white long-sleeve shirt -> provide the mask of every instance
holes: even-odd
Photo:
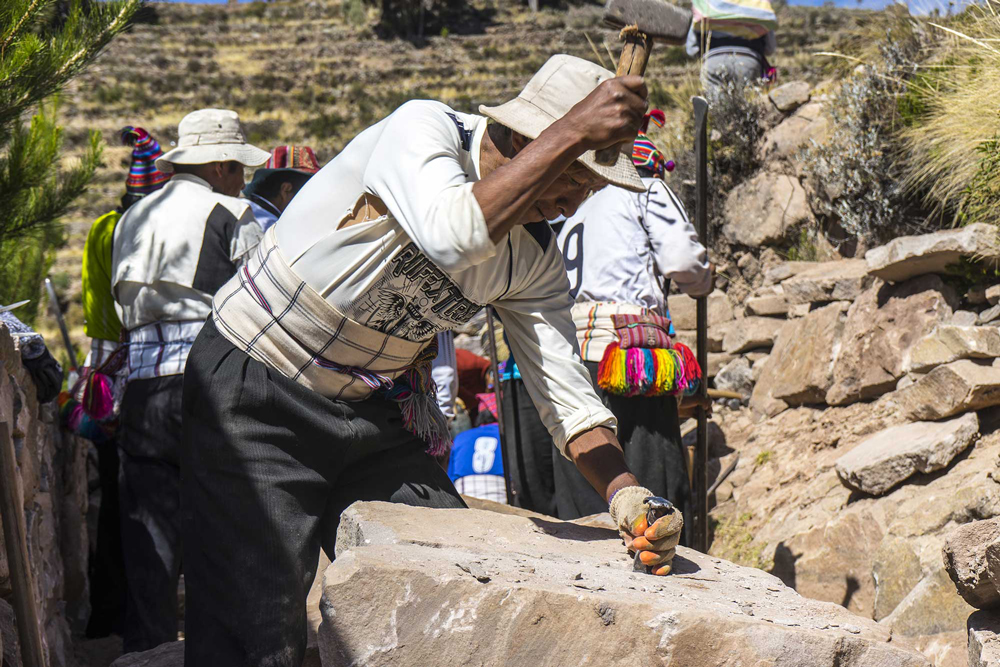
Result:
[[[648,190],[642,193],[634,193],[611,185],[592,195],[563,226],[558,235],[558,243],[563,255],[571,287],[570,292],[578,302],[610,302],[638,305],[666,315],[665,279],[671,279],[683,293],[700,297],[711,291],[712,279],[706,249],[702,245],[680,202],[663,181],[655,178],[643,178]]]
[[[480,177],[480,148],[487,124],[485,117],[458,113],[438,102],[412,101],[356,137],[343,152],[310,179],[282,214],[281,224],[274,227],[278,247],[296,274],[344,315],[372,329],[420,342],[467,322],[483,305],[494,304],[504,324],[527,388],[560,451],[571,437],[597,426],[616,427],[615,418],[597,396],[578,354],[566,274],[553,235],[545,223],[516,227],[497,245],[491,241],[484,216],[471,188]],[[337,229],[366,195],[382,200],[389,214]]]
[[[124,328],[129,331],[129,379],[142,379],[183,373],[190,348],[212,309],[212,295],[235,273],[238,266],[260,241],[262,233],[247,202],[214,192],[207,181],[189,174],[176,174],[162,189],[145,197],[128,209],[115,228],[112,254],[111,287]]]

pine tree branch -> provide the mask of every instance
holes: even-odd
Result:
[[[45,0],[32,0],[31,4],[27,8],[21,18],[9,32],[4,40],[0,45],[0,59],[3,59],[5,53],[7,48],[20,32],[23,27],[33,20],[35,15],[44,5]]]

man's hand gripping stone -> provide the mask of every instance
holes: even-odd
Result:
[[[656,497],[648,489],[638,486],[627,486],[616,492],[610,506],[610,513],[629,552],[636,554],[636,561],[647,567],[649,572],[655,575],[665,575],[671,572],[672,564],[683,526],[683,514],[664,500]],[[649,516],[664,513],[650,525]]]

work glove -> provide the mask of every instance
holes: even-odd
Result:
[[[651,573],[657,575],[665,575],[670,573],[676,548],[679,542],[683,525],[683,514],[676,509],[671,513],[658,519],[651,527],[646,519],[649,505],[644,501],[655,494],[643,487],[632,486],[623,488],[616,492],[612,500],[609,511],[629,552],[639,554],[640,561],[650,568]]]

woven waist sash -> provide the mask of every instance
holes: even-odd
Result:
[[[248,261],[216,294],[213,300],[213,319],[220,333],[240,350],[304,386],[333,400],[360,401],[376,393],[399,403],[407,428],[428,442],[430,453],[439,453],[451,446],[447,423],[434,399],[433,382],[430,376],[430,362],[437,354],[435,341],[414,342],[373,330],[347,317],[304,282],[288,264],[276,242],[273,226],[265,234],[260,244]]]
[[[578,302],[573,305],[571,312],[576,327],[577,339],[581,349],[581,356],[585,361],[600,362],[608,345],[619,341],[611,315],[638,315],[647,310],[641,306],[623,303],[605,302]]]

